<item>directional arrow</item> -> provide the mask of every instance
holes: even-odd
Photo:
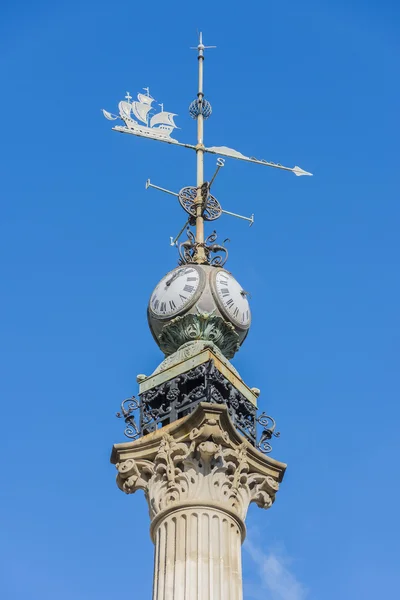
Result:
[[[297,166],[292,168],[286,167],[280,164],[253,157],[248,157],[239,152],[235,150],[225,146],[215,147],[203,148],[204,152],[210,153],[237,159],[242,160],[249,162],[293,172],[297,176],[301,176],[305,175],[312,176],[312,174],[304,170]]]
[[[215,147],[201,147],[199,148],[204,152],[241,160],[292,172],[297,176],[312,176],[313,174],[304,170],[297,166],[292,168],[284,166],[279,163],[275,163],[273,162],[246,156],[239,152],[231,148],[225,146]],[[198,151],[199,147],[189,144],[179,142],[172,138],[167,138],[159,136],[156,133],[152,134],[146,134],[132,130],[126,127],[121,126],[117,126],[112,129],[122,133],[127,133],[136,136],[163,142],[170,144],[187,148]]]

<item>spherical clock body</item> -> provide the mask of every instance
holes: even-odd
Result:
[[[242,287],[232,274],[223,268],[206,265],[188,264],[174,269],[161,279],[151,295],[148,307],[148,321],[153,335],[158,344],[160,333],[174,319],[188,314],[197,315],[201,318],[207,318],[207,315],[214,315],[231,324],[238,335],[239,343],[243,342],[248,332],[251,322],[251,315],[247,292]]]

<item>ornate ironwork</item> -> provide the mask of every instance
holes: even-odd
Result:
[[[208,119],[212,113],[212,108],[210,103],[203,98],[201,100],[197,99],[192,102],[189,107],[189,113],[192,118],[195,119],[202,113],[204,119]]]
[[[116,413],[117,418],[123,418],[127,426],[124,431],[124,434],[129,438],[135,440],[140,436],[140,431],[135,420],[134,412],[140,408],[140,402],[133,396],[124,400],[121,404],[121,412]]]
[[[134,440],[170,423],[192,412],[200,402],[205,402],[225,404],[228,408],[229,415],[238,431],[248,439],[251,444],[256,446],[256,406],[249,401],[214,365],[214,361],[210,360],[176,377],[140,394],[140,401],[134,397],[124,400],[121,405],[121,412],[117,413],[117,417],[124,419],[127,426],[124,433],[127,437]],[[136,421],[134,413],[140,410],[139,425]]]
[[[260,451],[266,454],[272,452],[272,446],[269,442],[273,436],[277,438],[280,437],[280,432],[275,431],[276,427],[276,423],[274,419],[270,416],[263,412],[256,420],[263,428],[257,447]]]
[[[141,422],[142,434],[149,433],[157,428],[176,420],[188,414],[201,402],[222,403],[227,405],[230,416],[237,429],[254,445],[256,444],[256,407],[215,368],[213,361],[208,361],[172,379],[151,390],[141,394]]]
[[[180,257],[179,262],[180,265],[193,263],[196,262],[194,259],[197,253],[198,247],[203,247],[205,252],[205,263],[214,266],[223,266],[226,262],[228,258],[228,252],[225,246],[213,243],[217,240],[217,235],[216,231],[207,237],[204,243],[198,243],[189,227],[186,229],[188,238],[189,239],[179,244],[179,253]],[[227,238],[224,242],[230,241]],[[223,251],[223,255],[219,254]],[[210,255],[215,254],[215,257]]]
[[[191,413],[200,402],[223,404],[227,406],[229,415],[236,429],[255,447],[265,454],[272,452],[270,441],[273,437],[279,438],[280,433],[276,431],[276,425],[275,420],[264,412],[257,418],[257,408],[216,368],[213,359],[198,366],[141,394],[139,400],[133,396],[121,402],[121,410],[116,416],[124,419],[127,426],[124,432],[128,438],[135,440],[175,421]],[[263,427],[259,441],[257,443],[257,423]],[[140,410],[139,425],[135,419],[135,412]]]
[[[222,213],[222,209],[218,200],[209,193],[209,187],[207,181],[201,186],[202,204],[202,215],[205,221],[212,221],[218,219]],[[178,198],[181,206],[190,216],[195,217],[196,215],[196,208],[195,203],[197,195],[197,188],[192,186],[186,186],[179,191]]]
[[[219,316],[208,313],[199,312],[199,314],[188,313],[188,314],[176,317],[166,324],[158,338],[158,342],[161,349],[167,356],[172,354],[178,350],[184,344],[196,340],[209,341],[215,344],[223,354],[229,359],[233,357],[238,350],[240,345],[240,338],[233,325]]]

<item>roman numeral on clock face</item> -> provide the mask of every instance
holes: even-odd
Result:
[[[224,271],[217,271],[214,279],[217,304],[221,306],[221,311],[225,314],[229,321],[234,322],[239,326],[243,328],[248,327],[250,320],[250,314],[248,301],[246,295],[238,281],[231,275]]]
[[[201,283],[204,282],[202,273],[193,267],[179,267],[173,271],[169,272],[159,283],[153,291],[149,305],[149,309],[157,316],[164,319],[175,314],[183,310],[185,306],[189,303],[199,289]]]

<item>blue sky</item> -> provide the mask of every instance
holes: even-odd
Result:
[[[114,485],[114,467],[109,464],[110,445],[123,440],[123,425],[114,416],[122,400],[137,391],[136,373],[149,373],[163,360],[146,324],[146,302],[159,279],[177,263],[176,253],[167,243],[185,220],[173,198],[144,188],[146,178],[173,190],[195,183],[195,159],[190,151],[114,133],[99,109],[114,111],[127,89],[133,94],[148,84],[154,97],[178,115],[178,140],[193,143],[196,129],[186,110],[196,93],[196,29],[204,29],[205,42],[219,47],[206,55],[205,92],[214,112],[206,125],[205,140],[208,145],[227,145],[251,155],[312,171],[313,179],[228,160],[213,189],[227,211],[255,213],[255,226],[223,216],[217,224],[220,239],[231,238],[228,267],[252,295],[253,326],[234,364],[249,385],[261,387],[260,407],[275,415],[281,434],[272,455],[290,465],[276,503],[269,512],[251,508],[248,519],[249,541],[244,550],[245,598],[269,600],[367,600],[397,597],[400,582],[398,497],[399,419],[399,130],[399,5],[392,1],[252,2],[116,4],[88,0],[3,3],[0,9],[1,211],[2,294],[1,377],[0,596],[6,600],[102,600],[151,597],[152,552],[144,497],[125,497]],[[206,161],[206,175],[212,175],[216,156]]]

